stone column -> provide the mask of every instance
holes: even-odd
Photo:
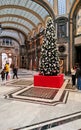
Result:
[[[71,69],[73,65],[72,60],[73,56],[72,54],[73,48],[72,50],[73,38],[73,33],[72,35],[73,29],[73,21],[74,20],[70,19],[70,67]]]
[[[54,0],[54,7],[53,5],[55,15],[58,15],[58,0]]]
[[[66,14],[69,14],[70,7],[71,5],[70,4],[70,0],[66,0]]]
[[[2,54],[0,52],[0,70],[2,67]]]

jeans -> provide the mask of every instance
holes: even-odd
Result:
[[[80,91],[81,89],[81,77],[78,77],[77,80],[77,87]]]

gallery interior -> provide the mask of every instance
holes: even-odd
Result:
[[[81,31],[80,26],[81,28],[80,21],[80,17],[81,13],[80,4],[81,4],[79,0],[75,1],[75,0],[47,0],[40,1],[32,0],[34,1],[29,0],[25,0],[22,4],[22,0],[8,1],[4,1],[4,0],[0,2],[0,67],[1,69],[4,65],[6,60],[9,60],[10,64],[14,62],[18,65],[19,68],[24,68],[30,70],[39,70],[40,58],[41,47],[43,40],[44,32],[46,25],[47,20],[50,16],[51,17],[53,18],[56,30],[57,42],[58,49],[60,58],[60,71],[67,74],[70,70],[71,67],[77,63],[81,63],[81,52],[80,54],[81,48],[80,42],[81,36],[80,38]]]
[[[2,81],[0,76],[0,130],[57,130],[61,129],[62,130],[81,130],[81,91],[77,87],[77,79],[75,86],[72,86],[71,68],[75,65],[81,65],[81,42],[80,44],[81,38],[81,0],[0,0],[0,74],[6,63],[9,63],[10,69],[9,75],[9,79]],[[39,73],[41,53],[43,43],[48,20],[52,18],[53,22],[54,22],[56,43],[58,51],[59,57],[59,71],[62,78],[62,83],[58,89],[58,84],[60,80],[60,76],[55,74],[54,76],[59,76],[59,80],[54,81],[50,82],[49,80],[49,76],[47,76],[47,80],[43,79],[43,83],[41,79],[45,77]],[[15,64],[18,68],[18,77],[13,79],[13,75],[12,66]],[[34,80],[34,76],[40,76],[40,86],[38,81],[36,86]],[[41,84],[46,83],[45,87]],[[55,82],[55,88],[53,86]],[[52,87],[49,86],[52,84]],[[48,84],[49,81],[49,85]]]

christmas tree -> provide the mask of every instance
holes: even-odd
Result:
[[[59,73],[59,59],[57,46],[56,41],[55,29],[53,20],[52,19],[51,17],[50,19],[48,19],[46,27],[44,34],[44,38],[41,50],[40,66],[39,71],[40,69],[40,73],[41,75],[45,75],[49,76],[47,75],[51,76],[56,75]]]

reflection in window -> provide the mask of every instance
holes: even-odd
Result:
[[[61,15],[66,13],[66,0],[58,0],[58,14]]]

